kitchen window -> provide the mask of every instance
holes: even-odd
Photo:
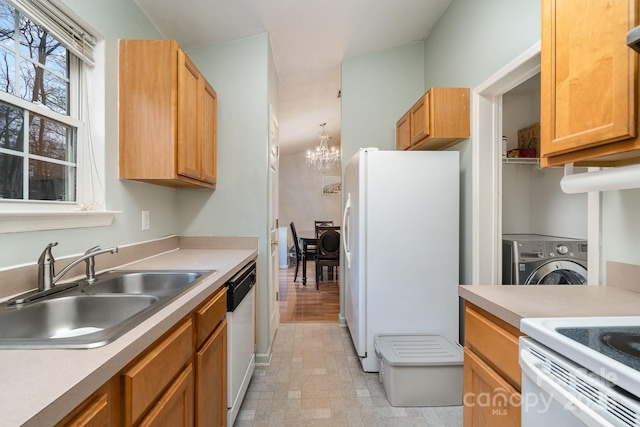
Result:
[[[104,211],[100,176],[104,176],[104,167],[96,163],[89,123],[88,100],[92,89],[87,82],[94,66],[93,50],[97,39],[73,19],[63,5],[55,0],[0,0],[0,217],[4,220],[0,232],[25,231],[100,225],[92,222],[100,215],[73,215],[73,220],[65,219],[63,224],[59,223],[60,215],[84,212]],[[19,223],[34,217],[37,224],[23,227]],[[83,218],[91,217],[89,225],[83,225]],[[53,219],[56,224],[48,224],[48,219]]]

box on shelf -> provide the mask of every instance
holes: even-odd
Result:
[[[379,375],[389,403],[393,406],[450,406],[462,404],[463,386],[463,352],[461,346],[448,340],[444,337],[436,335],[404,334],[377,334],[374,338],[374,348],[379,361]]]
[[[518,149],[532,149],[536,151],[534,152],[539,152],[540,130],[540,123],[535,123],[519,130],[518,131]]]

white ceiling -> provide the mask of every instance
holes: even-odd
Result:
[[[326,122],[326,129],[333,138],[332,145],[340,144],[341,104],[337,94],[341,87],[341,64],[344,59],[424,40],[452,0],[330,0],[316,1],[294,0],[134,0],[164,37],[177,40],[185,50],[218,44],[267,32],[270,36],[279,82],[277,114],[280,127],[279,137],[282,155],[307,150],[317,145],[319,125]]]

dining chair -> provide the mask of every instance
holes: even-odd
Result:
[[[319,220],[315,220],[314,223],[314,227],[317,239],[322,230],[320,229],[319,231],[319,227],[333,226],[334,224],[332,220],[325,221]]]
[[[336,230],[330,229],[323,232],[318,239],[316,247],[315,263],[316,267],[316,289],[319,290],[319,284],[322,274],[322,269],[324,266],[333,267],[339,266],[340,250],[340,233]]]
[[[316,225],[315,224],[315,229],[316,241],[320,236],[322,234],[328,230],[332,230],[340,232],[340,226],[334,226],[332,221],[315,221]],[[328,269],[330,275],[333,276],[333,268],[331,265]],[[321,269],[320,274],[320,279],[323,280],[323,272]],[[324,225],[324,224],[330,224],[331,225]],[[322,222],[323,224],[318,224]]]
[[[293,220],[290,224],[295,251],[296,261],[296,265],[294,275],[294,282],[296,281],[299,269],[300,262],[302,261],[302,249],[301,249],[295,226]],[[316,247],[307,247],[306,253],[304,254],[306,259],[314,259],[316,254]]]

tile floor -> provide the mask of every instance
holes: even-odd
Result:
[[[308,426],[412,426],[455,427],[462,426],[462,406],[409,408],[393,407],[387,401],[377,373],[364,373],[355,354],[348,330],[333,323],[282,323],[274,339],[271,366],[257,366],[234,426]]]

